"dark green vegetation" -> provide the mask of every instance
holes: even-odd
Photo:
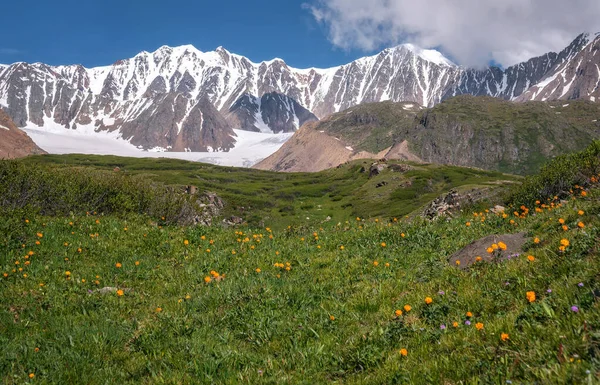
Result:
[[[224,167],[177,160],[159,159],[140,159],[109,156],[71,155],[47,155],[30,157],[11,163],[0,163],[0,176],[3,169],[17,169],[21,172],[11,174],[18,182],[6,180],[0,184],[0,196],[6,196],[6,190],[16,190],[19,195],[28,185],[19,178],[28,179],[31,171],[31,183],[44,183],[49,187],[42,189],[34,189],[34,206],[47,201],[61,203],[57,196],[74,197],[66,201],[61,213],[94,211],[106,213],[121,211],[118,207],[106,210],[102,206],[96,205],[97,197],[89,198],[87,190],[102,191],[105,187],[124,196],[127,201],[137,201],[137,197],[145,191],[165,190],[162,186],[149,190],[150,181],[181,185],[179,192],[186,185],[197,185],[201,191],[211,191],[216,193],[227,203],[222,216],[240,216],[253,225],[267,224],[275,228],[283,228],[292,223],[319,224],[329,216],[335,223],[355,217],[401,217],[417,210],[439,195],[455,187],[463,190],[482,189],[500,191],[499,181],[516,181],[516,177],[495,172],[436,165],[412,165],[409,172],[392,171],[394,162],[389,162],[389,167],[379,175],[369,179],[369,168],[372,161],[355,161],[337,168],[317,173],[277,173],[248,169]],[[154,215],[172,218],[188,208],[181,201],[164,214]],[[35,191],[43,192],[55,184],[57,188],[52,199],[46,197],[47,193],[35,197]],[[126,206],[123,211],[157,214],[158,210],[131,210]],[[114,167],[120,167],[121,171],[114,173]],[[139,188],[139,194],[128,186]],[[382,187],[375,187],[382,182],[388,183]],[[97,184],[87,182],[91,179],[97,180]],[[161,200],[157,207],[165,207]],[[155,191],[144,196],[154,196]],[[72,199],[81,199],[76,204]],[[169,194],[175,198],[179,194]]]
[[[355,149],[377,153],[395,144],[407,140],[412,153],[424,160],[429,162],[482,168],[523,175],[536,173],[545,162],[559,155],[583,149],[600,136],[600,104],[581,100],[570,101],[513,103],[490,97],[476,97],[465,95],[446,100],[432,108],[420,110],[417,104],[385,102],[360,105],[333,115],[319,123],[315,129],[339,138]]]
[[[561,164],[574,164],[567,157],[555,160],[563,176],[582,175],[582,183],[569,186],[562,198],[509,209],[503,214],[484,211],[457,213],[453,219],[436,221],[365,219],[319,223],[296,220],[285,229],[246,227],[233,228],[162,225],[133,209],[127,213],[99,214],[38,215],[31,209],[4,211],[0,227],[0,377],[1,383],[170,384],[190,383],[249,384],[265,383],[426,384],[527,384],[598,383],[600,379],[600,190],[594,168],[577,161],[570,171]],[[465,270],[449,265],[448,257],[469,243],[486,235],[525,232],[528,238],[525,253],[500,263],[481,262]],[[482,176],[462,169],[428,166],[403,173],[416,189],[444,187],[445,171],[470,184]],[[44,172],[57,173],[54,157],[27,159]],[[127,168],[143,167],[148,160],[114,158]],[[185,178],[187,164],[174,161],[174,178]],[[161,165],[152,170],[126,171],[159,179]],[[97,157],[94,169],[111,167],[109,158]],[[576,158],[592,161],[598,144]],[[38,212],[53,203],[38,201]],[[526,183],[512,193],[521,194],[530,186]],[[550,187],[558,178],[545,178],[544,183]],[[61,174],[75,166],[63,163]],[[357,164],[336,171],[349,172]],[[64,161],[75,162],[75,157],[63,157]]]
[[[513,188],[508,197],[508,202],[516,206],[523,205],[533,205],[537,199],[543,201],[556,197],[562,199],[566,197],[573,192],[573,186],[578,186],[587,187],[598,179],[594,176],[600,174],[600,141],[595,141],[583,151],[575,153],[562,155],[546,165],[541,170],[538,174],[526,178],[523,183]]]

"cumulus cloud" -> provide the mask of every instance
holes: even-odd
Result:
[[[403,42],[409,42],[427,48],[440,48],[461,65],[482,66],[492,60],[506,66],[549,52],[563,50],[579,33],[600,31],[600,0],[594,0],[382,0],[315,0],[306,5],[316,20],[326,27],[330,41],[336,46],[346,49],[360,49],[368,51]]]

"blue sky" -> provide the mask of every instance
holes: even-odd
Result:
[[[176,45],[191,44],[203,51],[214,50],[218,45],[256,61],[268,60],[277,57],[284,59],[289,65],[301,68],[308,67],[325,67],[346,63],[369,52],[361,50],[346,50],[337,48],[328,41],[326,27],[317,23],[311,13],[302,5],[308,0],[254,0],[244,1],[226,0],[200,1],[170,0],[166,1],[112,0],[95,1],[89,0],[62,0],[56,1],[34,0],[4,1],[3,8],[2,40],[0,38],[0,63],[9,64],[17,61],[42,62],[53,65],[66,64],[82,64],[88,67],[111,64],[119,59],[128,58],[143,50],[152,51],[163,45]]]

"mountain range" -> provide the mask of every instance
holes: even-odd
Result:
[[[52,66],[40,63],[17,63],[0,66],[0,105],[18,126],[60,127],[75,130],[82,126],[99,131],[118,131],[123,138],[143,149],[163,149],[171,151],[228,151],[237,144],[233,128],[261,132],[293,132],[306,122],[314,121],[363,103],[386,101],[415,103],[424,107],[431,107],[449,98],[464,94],[493,97],[521,102],[580,98],[595,101],[600,95],[600,35],[582,34],[560,53],[549,53],[504,69],[496,67],[473,69],[457,66],[438,52],[406,44],[384,50],[376,55],[362,58],[347,64],[326,69],[298,69],[290,67],[281,59],[255,63],[242,56],[231,53],[221,47],[211,52],[201,52],[192,46],[162,47],[153,52],[142,52],[132,58],[118,61],[109,66],[86,68],[80,65]]]

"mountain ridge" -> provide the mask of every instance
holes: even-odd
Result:
[[[396,46],[346,64],[325,69],[295,69],[279,58],[257,63],[219,47],[215,51],[203,52],[190,45],[175,47],[162,46],[153,52],[143,51],[131,58],[119,60],[109,66],[86,68],[80,65],[51,66],[41,63],[30,64],[22,62],[0,67],[0,103],[19,127],[30,125],[43,126],[47,120],[69,129],[89,124],[96,130],[118,131],[133,144],[145,149],[160,147],[167,150],[188,149],[192,151],[217,150],[226,151],[235,145],[234,125],[240,124],[238,118],[210,119],[216,124],[210,127],[201,125],[190,113],[197,110],[206,115],[228,115],[232,107],[248,94],[260,99],[266,94],[280,94],[275,107],[270,109],[271,115],[253,121],[243,118],[246,130],[277,132],[298,130],[306,112],[294,107],[292,100],[319,119],[359,104],[388,100],[417,103],[424,106],[433,106],[451,97],[465,94],[493,96],[508,100],[553,99],[569,96],[594,100],[599,95],[600,74],[591,70],[600,63],[596,47],[600,47],[600,37],[582,33],[567,47],[559,53],[549,53],[505,69],[496,67],[480,70],[457,66],[436,51],[423,49],[407,44]],[[587,56],[585,80],[560,83],[567,90],[558,94],[543,89],[535,93],[526,91],[539,84],[545,87],[556,86],[548,79],[571,70],[573,79],[581,76],[573,60],[580,60],[590,46]],[[211,130],[215,135],[200,135],[200,140],[189,142],[180,138],[179,133],[184,126],[193,131]],[[247,103],[241,116],[251,116],[257,103]],[[217,112],[209,110],[210,103]]]

